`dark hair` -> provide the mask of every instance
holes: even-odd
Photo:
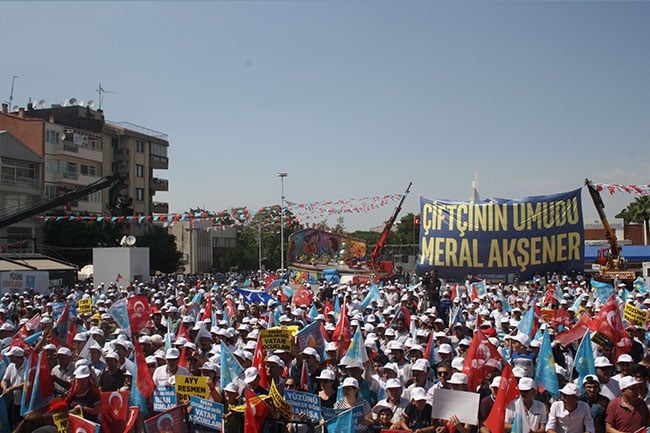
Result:
[[[632,376],[634,376],[638,375],[642,377],[647,380],[649,373],[649,371],[647,367],[643,365],[639,364],[632,364],[631,369],[630,371]]]

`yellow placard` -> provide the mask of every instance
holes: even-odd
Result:
[[[292,343],[294,339],[292,331],[288,326],[284,328],[272,328],[260,331],[260,336],[264,350],[278,350],[291,351]]]
[[[68,415],[67,413],[59,412],[53,414],[53,420],[57,429],[58,433],[67,433]]]
[[[78,312],[81,314],[90,314],[92,311],[92,299],[82,299],[78,301]]]
[[[649,311],[640,309],[631,304],[626,303],[624,309],[624,319],[630,323],[644,328],[648,319]]]
[[[191,376],[175,375],[175,385],[177,401],[189,401],[191,396],[196,396],[205,399],[209,399],[209,388],[207,382],[207,377],[203,376]]]
[[[269,393],[275,407],[278,411],[281,416],[290,421],[293,417],[293,408],[284,398],[275,385],[273,380],[270,388]]]

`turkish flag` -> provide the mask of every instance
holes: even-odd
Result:
[[[212,318],[212,297],[208,294],[208,298],[204,308],[204,312],[201,318],[202,321],[209,320],[213,319]]]
[[[133,342],[135,349],[135,356],[137,371],[136,386],[145,399],[149,398],[153,395],[154,389],[154,383],[143,352],[140,346],[138,339],[134,337]]]
[[[510,365],[506,363],[502,372],[500,384],[497,393],[494,404],[484,424],[490,431],[490,433],[504,433],[504,429],[505,413],[507,405],[514,401],[520,393],[518,387],[517,380],[512,371]]]
[[[73,414],[69,414],[67,424],[67,431],[72,432],[81,432],[94,433],[95,431],[99,431],[99,424],[94,423],[79,416]]]
[[[297,306],[308,305],[313,301],[313,293],[302,284],[295,293],[293,297],[293,304]]]
[[[501,362],[501,357],[496,348],[480,330],[476,330],[466,354],[462,372],[468,376],[468,390],[475,393],[481,383]]]
[[[101,418],[101,425],[102,431],[109,433],[123,433],[125,428],[129,409],[128,403],[129,399],[129,391],[117,391],[113,392],[101,392],[101,404],[100,408]]]
[[[254,354],[253,361],[252,365],[257,368],[259,376],[259,380],[260,386],[264,388],[268,388],[269,384],[264,361],[265,359],[265,355],[262,340],[262,338],[258,338],[256,348]]]
[[[147,327],[151,326],[151,308],[148,299],[146,295],[138,295],[127,299],[127,311],[129,319],[132,335],[135,335]]]
[[[171,409],[149,418],[144,421],[144,428],[147,433],[187,433],[187,418],[185,412],[184,406],[176,406]]]
[[[261,398],[248,388],[245,388],[245,414],[244,418],[245,424],[244,429],[244,433],[261,433],[263,430],[265,419],[271,415],[271,409]]]
[[[567,331],[563,332],[555,336],[555,341],[558,341],[565,346],[567,346],[573,342],[578,340],[582,338],[585,334],[589,328],[592,320],[588,313],[584,312],[577,323]]]
[[[349,320],[347,313],[347,307],[344,302],[340,311],[338,320],[332,337],[332,341],[337,342],[340,353],[345,353],[351,341],[351,334]]]
[[[607,336],[611,342],[615,345],[617,359],[619,355],[629,353],[631,346],[631,341],[628,337],[625,330],[622,319],[622,314],[615,295],[612,294],[591,322],[590,326],[590,330],[594,332],[599,332]]]

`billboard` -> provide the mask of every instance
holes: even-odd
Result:
[[[582,272],[584,268],[584,235],[580,189],[552,195],[529,197],[517,200],[507,199],[489,199],[475,203],[456,201],[420,199],[420,218],[419,249],[416,271],[422,273],[435,269],[442,278],[464,280],[469,274],[486,278],[511,279],[515,276],[522,280],[530,279],[537,274],[544,275],[548,272]]]

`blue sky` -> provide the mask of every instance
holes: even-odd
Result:
[[[650,2],[546,2],[318,1],[206,2],[1,2],[0,7],[0,100],[9,98],[12,75],[17,75],[14,104],[26,105],[28,97],[57,104],[69,97],[97,100],[98,83],[115,93],[105,95],[103,106],[107,120],[132,122],[170,135],[170,171],[156,174],[170,179],[170,192],[155,195],[177,213],[198,206],[217,211],[243,205],[253,209],[280,202],[279,170],[288,172],[284,190],[288,200],[300,203],[399,193],[415,183],[402,211],[418,213],[419,197],[467,200],[475,172],[481,197],[521,198],[581,188],[585,176],[602,183],[650,184]],[[353,230],[381,224],[393,212],[393,205],[366,214],[344,215],[346,227]],[[635,198],[630,195],[605,196],[609,218]],[[586,223],[597,217],[586,191],[582,194]]]

